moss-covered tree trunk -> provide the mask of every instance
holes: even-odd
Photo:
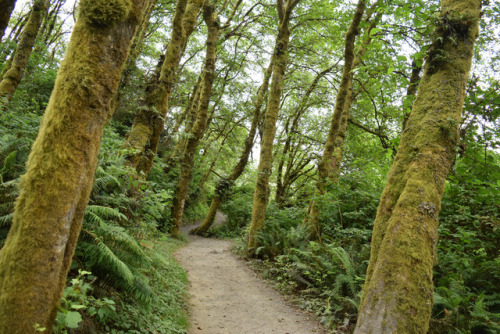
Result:
[[[432,269],[435,262],[438,219],[446,178],[454,157],[459,134],[458,127],[461,121],[461,113],[464,101],[466,85],[473,55],[474,43],[478,33],[478,25],[481,9],[481,0],[442,0],[441,13],[429,51],[418,93],[400,143],[394,163],[389,172],[385,189],[382,195],[373,230],[370,261],[362,294],[358,320],[355,333],[413,333],[418,334],[427,332],[431,314],[433,293]]]
[[[341,118],[333,152],[332,164],[334,167],[331,176],[334,181],[338,180],[340,174],[343,151],[347,129],[349,116],[353,101],[353,82],[354,74],[351,70],[347,86],[347,91]],[[364,36],[356,52],[352,65],[352,69],[356,69],[360,65],[368,47],[372,40],[371,32],[377,25],[382,16],[382,13],[378,13],[373,19],[369,25],[365,30]],[[373,12],[378,6],[379,1],[370,8],[370,9],[367,15],[366,23],[368,23]]]
[[[15,6],[16,0],[0,0],[0,42],[1,42],[10,19],[10,17]]]
[[[169,146],[173,139],[173,136],[178,133],[180,127],[184,122],[184,133],[190,133],[195,122],[200,100],[203,81],[202,73],[198,78],[198,80],[193,89],[191,96],[185,109],[179,120],[175,125],[174,128],[170,134],[166,144]],[[180,138],[165,158],[164,161],[166,165],[163,170],[165,174],[169,174],[172,169],[180,159],[185,146],[186,138]]]
[[[202,89],[200,93],[200,97],[196,119],[189,136],[186,140],[183,152],[179,162],[180,166],[180,174],[177,181],[176,189],[176,193],[171,210],[171,234],[175,236],[179,234],[179,228],[181,223],[184,210],[184,206],[190,182],[196,149],[200,140],[203,136],[207,125],[209,104],[213,85],[216,57],[217,40],[219,36],[219,24],[216,19],[217,14],[211,1],[207,1],[203,6],[203,17],[208,30],[206,45],[206,54],[203,75]]]
[[[122,100],[125,88],[129,86],[132,74],[136,72],[137,68],[137,60],[142,50],[143,43],[149,28],[150,20],[153,11],[158,1],[159,0],[149,0],[145,10],[140,24],[133,39],[131,46],[130,54],[125,66],[117,93],[113,101],[112,106],[115,115],[119,114],[120,107],[121,107],[123,102]]]
[[[344,109],[352,81],[352,71],[355,54],[354,49],[357,32],[365,10],[366,4],[366,0],[359,0],[357,6],[356,10],[345,37],[344,58],[344,65],[340,85],[337,93],[334,111],[330,125],[329,131],[321,159],[318,166],[318,173],[317,188],[320,195],[325,194],[325,183],[332,178],[336,163],[334,159],[334,151]],[[309,230],[309,236],[311,239],[320,238],[319,213],[319,209],[315,199],[309,205],[308,214],[305,223]]]
[[[263,82],[258,91],[250,130],[246,138],[243,150],[237,163],[228,177],[219,181],[210,206],[209,211],[201,224],[197,227],[191,230],[189,234],[202,235],[207,232],[213,223],[216,214],[223,199],[230,190],[231,187],[234,183],[242,174],[247,164],[250,153],[252,149],[256,132],[261,119],[261,111],[265,95],[267,93],[269,82],[273,68],[273,58],[271,58],[270,64],[265,73]]]
[[[158,80],[154,80],[147,85],[146,92],[145,105],[138,111],[127,139],[126,146],[132,150],[127,159],[130,165],[140,174],[147,175],[152,166],[154,157],[156,154],[160,137],[164,127],[164,121],[168,111],[168,100],[172,91],[175,73],[183,53],[185,45],[195,26],[198,14],[203,3],[203,0],[178,0],[173,22],[172,34],[165,53],[165,57]]]
[[[0,82],[0,98],[5,98],[6,102],[0,102],[4,106],[10,101],[13,95],[22,79],[37,37],[42,21],[48,10],[49,0],[35,0],[28,21],[23,30],[21,38],[15,52],[15,55],[10,65],[10,67],[3,76]]]
[[[269,178],[271,173],[272,165],[273,143],[276,130],[276,126],[280,105],[284,75],[288,60],[288,48],[290,35],[289,26],[291,16],[294,8],[300,0],[287,0],[283,5],[283,1],[277,0],[277,8],[279,20],[279,27],[273,55],[273,71],[271,85],[265,115],[264,125],[261,142],[260,159],[258,167],[258,173],[254,195],[251,225],[248,237],[247,251],[249,255],[253,255],[257,247],[256,234],[264,227],[265,215],[269,194]]]
[[[412,65],[412,70],[409,83],[407,88],[407,92],[405,97],[403,101],[403,107],[407,106],[411,109],[416,94],[420,79],[420,75],[422,68],[420,65],[419,67],[414,59]],[[406,127],[406,124],[408,120],[410,113],[404,111],[404,116],[402,124],[402,131],[404,131]]]
[[[144,0],[81,0],[80,5],[80,14],[75,26],[38,134],[27,163],[27,171],[21,181],[21,192],[16,204],[12,226],[4,246],[0,252],[0,334],[33,333],[35,324],[45,327],[50,333],[57,310],[57,306],[66,283],[66,278],[79,234],[84,213],[92,186],[103,127],[108,117],[110,102],[117,89],[121,71],[127,57],[131,38],[141,16]]]

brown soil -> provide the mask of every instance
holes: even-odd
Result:
[[[289,305],[280,293],[268,286],[244,263],[231,253],[229,249],[231,245],[230,241],[190,236],[188,244],[176,253],[176,258],[187,272],[190,284],[189,291],[191,297],[189,301],[190,325],[189,334],[267,334],[274,333],[285,334],[328,333],[313,317]]]

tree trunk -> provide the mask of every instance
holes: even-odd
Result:
[[[130,83],[130,79],[133,73],[135,73],[137,69],[137,60],[142,50],[143,43],[150,23],[150,18],[158,0],[149,0],[146,8],[144,12],[143,17],[134,37],[133,36],[133,40],[129,57],[127,60],[125,68],[123,72],[118,91],[113,101],[112,106],[115,116],[123,103],[122,99],[124,90]]]
[[[184,210],[184,206],[188,190],[197,146],[205,131],[207,123],[210,98],[213,84],[216,58],[216,52],[217,40],[219,36],[219,25],[216,19],[216,15],[213,4],[208,1],[203,5],[203,17],[207,26],[208,32],[206,44],[206,53],[205,64],[203,74],[203,82],[197,115],[197,117],[189,136],[186,140],[185,148],[182,156],[180,160],[180,167],[181,169],[176,188],[176,194],[171,211],[171,228],[170,232],[174,236],[178,235],[181,222]]]
[[[353,78],[354,76],[351,70],[347,87],[347,92],[337,135],[333,155],[332,165],[334,165],[332,175],[332,180],[337,181],[340,174],[342,157],[343,157],[343,151],[349,116],[352,105],[354,99],[353,94]],[[367,48],[372,40],[370,33],[377,25],[382,16],[382,13],[378,13],[372,21],[365,31],[365,36],[357,50],[352,65],[352,69],[356,69],[361,63]],[[370,8],[370,13],[366,16],[370,17],[374,9],[376,9],[378,2]]]
[[[10,19],[10,17],[15,6],[16,0],[0,0],[0,42],[1,42]]]
[[[128,54],[130,41],[143,9],[144,0],[129,1],[81,0],[80,5],[80,15],[74,28],[65,59],[62,63],[37,139],[34,143],[27,164],[26,172],[21,181],[21,194],[17,200],[12,227],[0,255],[0,334],[33,333],[35,324],[45,327],[49,333],[56,315],[59,301],[66,283],[66,278],[81,227],[84,212],[92,186],[103,127],[108,116],[110,102],[118,86],[120,74]]]
[[[265,215],[269,194],[269,178],[271,174],[272,164],[272,153],[278,115],[280,106],[280,102],[285,71],[288,60],[288,49],[290,33],[289,28],[289,22],[294,7],[298,4],[299,0],[288,0],[284,6],[282,1],[277,0],[277,8],[279,19],[279,28],[273,55],[273,72],[272,79],[265,116],[263,133],[261,142],[260,159],[258,167],[258,173],[254,195],[251,225],[248,236],[247,253],[253,256],[257,247],[256,234],[264,227]]]
[[[0,105],[6,106],[12,97],[23,77],[30,56],[43,19],[47,11],[49,3],[49,0],[35,0],[29,19],[22,33],[21,39],[17,48],[13,59],[9,69],[4,74],[0,82],[0,98],[6,98],[6,101],[0,102]]]
[[[272,72],[273,68],[273,56],[270,62],[270,64],[265,73],[263,82],[258,91],[253,116],[251,127],[245,141],[244,148],[241,154],[238,162],[233,169],[229,177],[218,182],[214,196],[212,200],[208,214],[200,225],[189,232],[190,234],[201,235],[207,232],[213,223],[215,215],[222,201],[223,197],[227,194],[234,183],[242,174],[247,164],[250,153],[253,147],[256,132],[261,119],[261,112],[262,106]]]
[[[417,65],[415,59],[412,63],[412,70],[410,79],[407,90],[407,93],[403,101],[403,107],[408,107],[410,111],[413,104],[414,98],[416,94],[420,79],[420,73],[423,67]],[[402,125],[402,132],[404,132],[409,117],[409,113],[405,111],[403,120]]]
[[[345,38],[344,59],[344,66],[340,85],[337,93],[335,107],[330,125],[330,129],[325,144],[323,154],[318,166],[318,172],[317,189],[319,195],[323,195],[325,191],[324,187],[327,180],[332,178],[336,163],[333,155],[343,113],[344,109],[352,83],[352,71],[355,56],[354,51],[354,46],[358,28],[364,13],[366,4],[366,0],[359,0],[357,7]],[[308,209],[309,213],[304,223],[309,229],[309,237],[312,239],[320,238],[319,214],[320,212],[315,199],[310,204]]]
[[[180,120],[176,123],[167,143],[168,146],[172,140],[172,137],[178,132],[180,127],[183,122],[185,123],[184,133],[190,133],[194,124],[199,105],[200,100],[203,81],[203,77],[201,73],[198,78],[198,80],[193,89],[191,97],[182,115]],[[163,171],[165,174],[169,174],[171,170],[176,164],[179,160],[185,147],[186,142],[186,138],[182,137],[183,138],[179,138],[177,142],[173,148],[169,153],[164,160],[166,165]]]
[[[165,58],[158,81],[155,80],[148,84],[145,101],[146,105],[138,111],[127,139],[126,146],[132,150],[127,159],[129,163],[139,174],[147,175],[152,166],[154,157],[156,154],[158,145],[164,126],[164,121],[168,111],[168,100],[173,89],[175,71],[182,56],[185,45],[195,26],[198,13],[202,5],[203,0],[178,0],[173,22],[173,26],[171,38],[165,53]]]
[[[373,230],[370,261],[362,294],[358,320],[355,333],[427,333],[432,306],[433,291],[432,272],[436,254],[438,219],[446,178],[454,156],[459,134],[458,128],[465,96],[465,90],[474,50],[474,43],[478,33],[478,25],[481,9],[481,0],[443,0],[441,4],[441,14],[428,55],[418,93],[404,132],[380,202]]]

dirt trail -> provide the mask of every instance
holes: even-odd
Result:
[[[189,303],[191,321],[190,334],[267,334],[274,333],[285,334],[328,333],[317,322],[303,312],[288,305],[281,295],[256,277],[255,273],[233,255],[229,250],[231,242],[223,240],[212,239],[190,236],[188,244],[176,253],[176,258],[187,272],[190,285],[189,292],[191,296]]]

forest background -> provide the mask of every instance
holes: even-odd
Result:
[[[379,202],[417,94],[425,66],[446,64],[448,53],[434,49],[435,43],[457,45],[462,37],[436,35],[443,20],[438,1],[374,1],[370,2],[316,1],[188,1],[144,0],[117,91],[107,106],[109,120],[104,128],[95,175],[64,293],[55,318],[54,331],[107,332],[140,332],[179,333],[186,332],[183,298],[185,275],[169,254],[182,243],[177,240],[180,223],[203,221],[192,233],[208,236],[236,238],[239,252],[248,258],[285,293],[293,293],[301,307],[316,313],[326,325],[339,332],[354,331],[370,256],[370,242]],[[450,172],[447,176],[439,216],[437,260],[433,270],[434,302],[429,333],[494,333],[500,331],[499,250],[500,172],[499,139],[500,7],[496,1],[482,1],[482,13],[461,118],[446,117],[438,126],[443,136],[454,140]],[[46,109],[77,17],[94,15],[65,0],[37,0],[33,2],[18,1],[0,45],[2,111],[0,117],[0,238],[2,247],[14,219],[15,200],[19,195],[19,177],[27,172],[26,163]],[[226,224],[209,229],[217,208],[228,216]],[[113,15],[119,15],[121,1],[110,1]],[[52,325],[39,320],[34,330],[44,331]],[[272,118],[275,122],[275,135],[269,136]],[[94,17],[94,26],[105,24]],[[82,7],[95,2],[82,0]]]

